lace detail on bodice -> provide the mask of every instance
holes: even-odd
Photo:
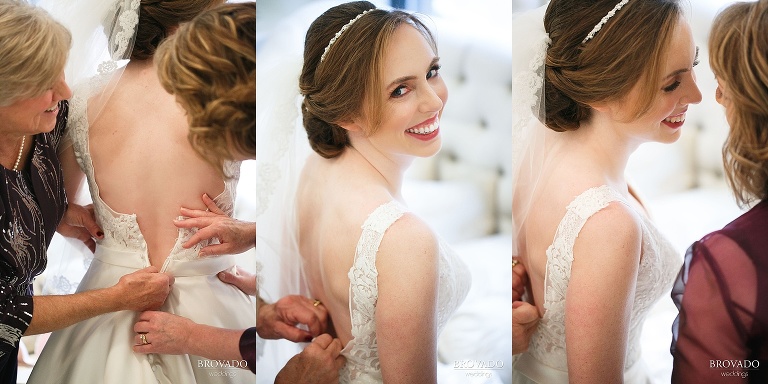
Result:
[[[89,148],[87,109],[87,100],[109,80],[110,73],[102,73],[90,79],[88,86],[80,90],[76,89],[70,101],[70,108],[68,132],[74,149],[76,160],[86,176],[93,203],[95,216],[104,233],[104,238],[98,241],[100,246],[138,252],[142,254],[148,266],[147,244],[138,224],[136,215],[116,212],[105,203],[100,197],[99,188],[96,182],[92,160]],[[220,208],[227,214],[231,216],[234,211],[234,203],[236,195],[236,188],[239,177],[239,162],[226,162],[226,172],[234,177],[225,181],[224,191],[213,199]],[[182,244],[195,233],[195,229],[180,228],[176,242],[167,259],[174,260],[191,260],[197,258],[200,249],[212,243],[206,240],[188,249],[183,248]]]
[[[370,214],[362,227],[363,231],[357,245],[355,258],[348,274],[350,280],[349,297],[352,339],[341,353],[348,359],[340,374],[340,383],[378,383],[382,382],[377,346],[375,313],[378,294],[376,256],[381,242],[387,229],[406,212],[397,202],[391,201],[380,206]],[[447,321],[467,295],[471,282],[471,277],[467,268],[454,252],[440,239],[439,244],[439,276],[437,302],[437,325],[439,334]]]
[[[591,216],[608,206],[614,200],[628,205],[621,194],[604,185],[587,190],[579,195],[567,206],[565,214],[558,226],[553,242],[546,251],[547,259],[544,293],[544,313],[536,332],[532,335],[529,352],[534,358],[547,365],[558,370],[567,371],[565,331],[565,314],[566,294],[570,278],[574,244],[583,226]],[[680,266],[681,260],[671,244],[645,216],[643,216],[641,259],[638,272],[634,301],[632,306],[625,364],[625,371],[640,359],[640,335],[645,317],[653,304],[668,290]]]

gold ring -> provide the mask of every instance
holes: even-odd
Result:
[[[512,268],[513,268],[520,263],[519,262],[517,259],[516,259],[512,259]]]
[[[318,307],[318,306],[323,303],[319,300],[315,299],[313,305],[314,307]]]
[[[150,344],[147,340],[146,335],[145,333],[141,333],[140,336],[141,341],[142,345],[145,345]]]

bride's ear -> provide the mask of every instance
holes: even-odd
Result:
[[[358,118],[347,119],[336,123],[337,125],[346,130],[352,132],[364,132],[362,121]]]
[[[611,109],[610,103],[604,102],[598,102],[587,105],[590,107],[590,108],[598,112],[605,113],[610,111]]]

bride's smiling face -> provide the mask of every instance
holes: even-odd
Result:
[[[655,141],[665,143],[675,142],[680,136],[680,130],[684,124],[687,110],[690,104],[698,104],[702,99],[702,95],[696,84],[694,68],[698,61],[698,53],[689,24],[684,18],[680,18],[674,30],[665,57],[665,63],[662,67],[661,83],[657,84],[658,95],[648,111],[631,124],[639,128],[633,130],[629,134],[637,137],[644,141]],[[633,88],[625,99],[621,101],[625,105],[634,106],[639,98],[640,88],[647,85],[641,80]]]
[[[441,147],[440,126],[440,118],[448,96],[447,88],[439,72],[440,67],[439,59],[426,39],[418,30],[407,24],[401,24],[395,31],[384,52],[382,66],[379,76],[382,91],[380,95],[371,95],[366,97],[382,97],[382,123],[366,138],[383,152],[396,155],[427,157],[436,154]],[[364,132],[370,132],[370,128],[364,128]]]

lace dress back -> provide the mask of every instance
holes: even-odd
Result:
[[[375,314],[378,295],[376,260],[378,249],[387,229],[406,212],[397,202],[391,201],[380,206],[370,214],[362,227],[363,231],[357,245],[353,264],[348,274],[350,280],[349,297],[350,316],[352,326],[351,333],[353,337],[341,352],[348,360],[340,374],[340,383],[379,383],[383,382],[379,361],[376,337],[376,323]],[[440,239],[439,244],[439,273],[436,320],[439,334],[449,318],[463,301],[467,294],[471,283],[471,277],[467,268],[454,252]]]
[[[138,225],[136,215],[116,212],[101,199],[96,181],[89,145],[89,125],[86,110],[87,98],[75,96],[71,101],[70,126],[70,135],[78,164],[86,176],[97,220],[104,231],[104,237],[99,244],[106,247],[134,251],[141,251],[146,262],[146,267],[150,265],[147,253],[147,245]],[[223,192],[214,198],[217,205],[228,215],[233,215],[236,189],[239,176],[239,163],[227,162],[227,171],[234,177],[225,180],[225,187]],[[196,259],[200,249],[208,245],[207,241],[199,243],[187,250],[181,246],[195,231],[188,229],[180,229],[178,238],[161,270],[165,270],[173,260],[191,260]]]
[[[629,205],[619,193],[604,185],[589,189],[578,196],[567,206],[565,214],[559,224],[553,241],[546,251],[547,260],[544,293],[544,313],[536,331],[532,336],[528,351],[517,358],[514,367],[513,377],[515,383],[568,383],[568,374],[565,337],[566,295],[574,256],[573,249],[580,231],[589,218],[615,201]],[[641,363],[640,336],[645,317],[653,304],[669,289],[682,261],[671,244],[645,216],[642,221],[642,247],[634,300],[631,313],[624,372],[624,383],[647,383],[648,379]]]
[[[253,382],[253,374],[233,365],[222,366],[202,357],[193,355],[137,354],[132,351],[135,335],[133,328],[138,313],[131,311],[119,311],[94,317],[53,333],[44,348],[27,383],[73,383],[90,384],[113,383],[140,384],[212,383],[243,384]],[[222,282],[216,276],[218,272],[230,269],[235,265],[235,255],[206,258],[198,258],[198,252],[208,241],[185,250],[181,245],[194,234],[194,230],[180,229],[173,248],[167,255],[161,270],[176,277],[169,296],[159,310],[187,318],[197,323],[221,328],[242,329],[253,327],[256,316],[255,307],[251,299],[236,287]],[[84,94],[75,94],[71,101],[69,129],[77,160],[87,178],[97,221],[103,230],[104,238],[98,241],[95,254],[77,289],[83,291],[114,286],[121,277],[150,265],[147,245],[134,214],[119,213],[110,208],[100,197],[90,153],[88,140],[87,99]],[[231,163],[227,166],[234,179],[225,182],[225,191],[213,200],[228,214],[232,215],[239,164]]]

